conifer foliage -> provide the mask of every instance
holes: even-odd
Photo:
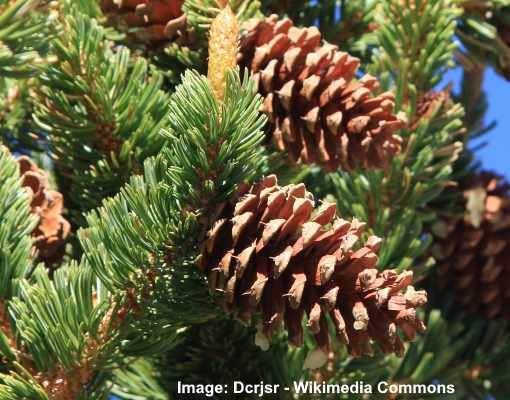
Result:
[[[160,90],[162,78],[159,74],[149,74],[147,61],[138,57],[133,58],[129,51],[123,48],[116,52],[111,51],[109,42],[104,39],[104,30],[96,20],[86,18],[74,12],[70,5],[59,20],[62,31],[52,44],[56,60],[43,69],[37,89],[38,98],[34,120],[36,125],[46,136],[55,165],[57,175],[68,190],[70,200],[76,210],[87,211],[99,205],[102,198],[116,193],[132,174],[140,173],[144,159],[157,153],[163,143],[159,134],[167,109],[168,96]],[[136,104],[130,103],[132,98],[138,98]]]
[[[455,399],[507,399],[509,391],[510,217],[509,187],[504,178],[480,169],[471,141],[489,129],[482,121],[487,99],[481,87],[486,65],[509,79],[509,1],[406,0],[360,1],[154,0],[0,0],[0,400],[128,400],[180,398],[179,383],[231,385],[233,380],[293,387],[293,382],[366,383],[376,387],[379,381],[420,385],[455,384]],[[464,70],[461,92],[443,82],[453,67]],[[212,398],[258,398],[258,394],[223,394]],[[295,393],[279,392],[274,398],[295,399]],[[383,398],[421,399],[408,394]]]

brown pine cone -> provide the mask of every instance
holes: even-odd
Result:
[[[289,19],[279,20],[275,14],[264,20],[253,20],[244,24],[244,34],[241,40],[239,58],[241,66],[248,67],[257,83],[259,92],[264,96],[263,110],[269,117],[273,139],[279,150],[286,150],[293,162],[316,163],[331,171],[341,167],[349,171],[359,165],[367,169],[384,167],[390,159],[401,151],[402,138],[395,133],[405,126],[405,118],[400,114],[396,116],[392,114],[395,100],[393,93],[387,92],[375,96],[372,92],[378,87],[378,80],[368,75],[354,80],[360,63],[358,59],[338,50],[336,46],[321,42],[321,33],[314,27],[297,29]]]
[[[405,340],[413,340],[417,332],[425,330],[424,324],[416,316],[415,308],[426,303],[426,292],[414,290],[411,285],[412,272],[397,273],[391,270],[380,272],[376,269],[377,258],[376,254],[380,241],[377,237],[370,237],[364,246],[357,250],[353,249],[365,226],[356,220],[350,222],[337,218],[335,204],[324,203],[315,213],[313,197],[302,184],[279,187],[275,176],[268,176],[259,183],[240,191],[236,204],[228,206],[210,231],[202,255],[202,269],[207,273],[212,290],[223,293],[223,304],[227,312],[234,311],[238,318],[247,322],[252,321],[252,316],[260,314],[262,318],[262,331],[267,339],[282,322],[293,344],[299,346],[303,343],[302,319],[306,314],[308,330],[314,335],[319,348],[326,354],[329,347],[328,318],[335,327],[337,335],[348,347],[350,353],[355,356],[372,353],[370,340],[376,341],[385,353],[403,354],[404,347],[397,333],[397,327],[401,327]]]
[[[122,31],[133,33],[138,40],[149,43],[156,43],[177,38],[176,37],[184,34],[186,30],[186,18],[181,8],[185,0],[101,0],[101,8],[108,19],[110,24]]]
[[[28,156],[21,156],[18,159],[22,181],[22,186],[29,189],[31,196],[31,212],[39,217],[39,222],[32,234],[35,241],[34,244],[39,254],[40,259],[46,263],[50,267],[58,262],[63,255],[65,244],[65,240],[68,236],[70,232],[70,223],[62,216],[63,206],[63,198],[62,194],[56,191],[48,190],[48,180],[46,174],[36,166],[36,165]]]
[[[432,253],[438,262],[437,270],[441,277],[439,281],[444,288],[455,291],[457,299],[470,310],[483,314],[490,318],[499,318],[510,319],[510,238],[510,200],[509,193],[510,185],[500,177],[488,172],[484,172],[470,178],[464,191],[466,210],[464,218],[443,220],[434,224],[432,228],[436,241],[432,248]]]

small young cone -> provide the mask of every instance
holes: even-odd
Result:
[[[444,90],[440,91],[430,91],[421,96],[418,100],[413,120],[409,123],[409,129],[414,132],[418,127],[421,121],[426,120],[430,120],[440,109],[444,112],[450,108],[452,103],[449,90]]]
[[[46,174],[36,166],[36,165],[28,156],[20,156],[18,160],[23,187],[27,188],[31,195],[31,205],[32,213],[36,214],[39,218],[38,225],[32,234],[35,240],[35,246],[39,252],[39,256],[49,267],[58,264],[63,254],[65,240],[70,233],[70,223],[62,216],[63,208],[63,198],[62,194],[56,191],[48,190],[48,180]]]
[[[372,236],[357,250],[353,249],[364,229],[364,224],[356,220],[350,222],[337,217],[335,204],[325,203],[315,211],[313,197],[302,184],[279,187],[275,176],[269,176],[247,190],[241,190],[235,204],[227,205],[223,215],[210,231],[202,253],[202,268],[208,276],[211,289],[224,295],[223,304],[226,312],[234,312],[239,319],[249,322],[261,317],[262,321],[257,340],[267,346],[261,334],[269,340],[273,331],[283,324],[288,333],[290,343],[302,346],[304,336],[302,320],[306,314],[307,328],[317,341],[317,351],[307,360],[307,365],[316,365],[329,350],[328,320],[335,327],[337,338],[347,345],[349,352],[354,356],[372,353],[371,341],[376,342],[385,353],[403,354],[404,347],[396,328],[401,327],[404,340],[413,340],[417,332],[425,330],[424,324],[416,316],[415,308],[426,303],[426,293],[411,288],[412,272],[398,274],[392,270],[378,271],[376,252],[381,241]]]
[[[457,299],[468,309],[491,318],[510,320],[510,186],[500,177],[487,171],[469,178],[464,191],[466,210],[464,218],[443,220],[433,225],[432,230],[435,237],[432,253],[438,262],[437,270],[441,278],[439,281],[444,288],[455,292]]]
[[[235,68],[237,64],[237,57],[239,34],[239,28],[236,17],[231,8],[227,5],[215,18],[211,24],[209,42],[209,51],[208,78],[213,89],[215,96],[219,103],[223,101],[226,84],[226,72],[231,69]]]
[[[240,65],[249,69],[258,86],[258,91],[264,98],[263,110],[268,116],[273,141],[278,149],[286,152],[292,162],[315,163],[329,170],[343,169],[351,170],[359,166],[366,169],[384,168],[401,150],[402,139],[397,132],[406,125],[405,116],[392,114],[395,103],[394,93],[389,92],[374,94],[379,85],[377,79],[368,75],[355,79],[360,61],[331,44],[322,42],[321,34],[315,27],[299,28],[294,26],[291,20],[272,15],[264,20],[251,20],[243,26],[244,33],[240,46]]]

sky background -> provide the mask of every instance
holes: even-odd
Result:
[[[485,124],[487,125],[494,121],[497,123],[496,127],[480,139],[474,142],[474,146],[482,142],[486,142],[485,146],[476,152],[477,159],[481,161],[484,169],[493,171],[505,176],[510,180],[510,83],[495,73],[493,69],[489,67],[486,71],[484,79],[484,86],[489,106],[488,110],[485,116]],[[444,79],[445,84],[449,82],[454,82],[456,92],[460,86],[461,76],[461,69],[456,69],[448,72]]]

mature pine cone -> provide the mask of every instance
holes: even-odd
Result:
[[[244,35],[241,40],[239,60],[242,66],[248,67],[257,82],[259,91],[265,97],[263,111],[269,116],[273,138],[278,149],[287,151],[293,162],[318,163],[330,171],[341,167],[350,171],[358,165],[367,168],[380,168],[385,166],[391,158],[400,152],[402,139],[395,133],[405,126],[404,116],[392,114],[395,100],[393,93],[387,92],[375,96],[372,92],[378,87],[378,80],[368,75],[354,80],[360,63],[358,59],[338,50],[336,46],[327,43],[321,44],[321,34],[315,27],[305,28],[294,27],[290,19],[279,20],[275,14],[264,20],[252,20],[244,25]]]
[[[458,300],[470,310],[481,313],[491,318],[499,318],[510,319],[510,289],[508,283],[510,279],[510,200],[509,193],[510,185],[494,174],[488,172],[484,172],[470,178],[464,191],[466,210],[464,218],[444,220],[433,225],[432,230],[437,240],[431,250],[438,261],[437,270],[441,277],[438,281],[446,288],[455,290]]]
[[[60,259],[63,254],[65,241],[70,232],[70,223],[62,216],[63,206],[63,197],[61,193],[54,191],[48,189],[48,180],[44,171],[40,170],[30,158],[26,156],[21,156],[18,159],[22,181],[22,186],[29,189],[31,196],[31,207],[32,213],[37,215],[39,219],[38,225],[32,234],[41,260],[45,261],[48,266],[52,266]]]
[[[236,311],[236,316],[244,321],[251,321],[254,314],[262,314],[262,332],[268,340],[282,321],[292,343],[299,346],[303,341],[302,317],[306,313],[308,330],[314,334],[318,347],[326,353],[329,346],[328,319],[332,322],[340,339],[347,344],[350,353],[355,356],[371,352],[370,338],[378,343],[384,352],[402,354],[405,348],[396,332],[397,326],[401,328],[406,340],[413,340],[417,332],[426,328],[416,316],[415,307],[426,303],[426,292],[414,290],[411,285],[412,272],[397,273],[391,270],[380,272],[376,269],[377,257],[375,253],[381,240],[371,236],[363,247],[355,251],[353,247],[363,231],[364,225],[356,220],[349,222],[336,217],[336,206],[325,202],[314,214],[314,200],[302,184],[279,187],[275,176],[268,176],[252,187],[241,190],[236,204],[225,208],[223,218],[218,220],[209,233],[202,255],[202,268],[208,274],[211,289],[224,293],[224,306],[227,312]]]
[[[186,29],[186,17],[183,13],[181,8],[185,0],[101,0],[101,7],[106,16],[108,17],[109,23],[123,31],[133,33],[135,37],[144,42],[152,43],[156,43],[174,38],[185,33]]]

